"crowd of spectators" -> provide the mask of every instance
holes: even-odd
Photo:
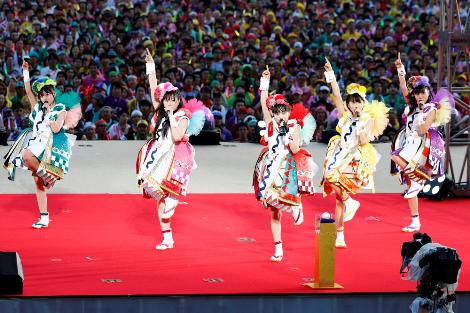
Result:
[[[439,3],[433,0],[347,1],[202,0],[130,1],[94,0],[47,0],[27,1],[0,1],[0,134],[13,140],[28,123],[29,103],[25,95],[21,66],[23,59],[29,63],[32,80],[42,75],[56,79],[59,90],[78,92],[82,100],[83,119],[75,130],[80,140],[144,140],[151,136],[149,125],[153,112],[145,69],[145,49],[149,49],[154,57],[159,82],[169,81],[178,86],[184,98],[198,98],[212,111],[215,119],[215,131],[220,132],[221,141],[258,142],[257,122],[261,117],[258,87],[260,74],[268,65],[271,72],[271,91],[285,95],[291,104],[300,102],[309,108],[317,123],[317,129],[312,140],[322,141],[325,133],[334,132],[337,116],[331,98],[331,91],[323,76],[325,57],[332,63],[342,89],[350,82],[357,82],[368,87],[368,99],[384,101],[390,108],[390,123],[381,140],[389,140],[401,126],[405,101],[400,92],[394,63],[399,53],[409,75],[426,75],[436,85],[438,47]],[[468,86],[468,78],[460,67],[453,85]],[[456,112],[463,116],[469,112]]]

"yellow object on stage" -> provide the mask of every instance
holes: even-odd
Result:
[[[324,222],[318,217],[316,222],[315,239],[315,254],[313,282],[304,284],[314,289],[342,289],[343,287],[335,282],[335,255],[336,249],[335,245],[336,237],[336,225],[333,220],[325,220],[329,222]]]

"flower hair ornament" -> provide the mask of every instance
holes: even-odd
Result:
[[[356,94],[356,93],[360,95],[361,97],[365,99],[366,97],[366,91],[367,91],[366,87],[356,83],[352,83],[347,86],[346,91],[348,95]]]
[[[35,94],[38,95],[43,88],[48,85],[55,87],[56,86],[56,82],[52,79],[48,77],[39,77],[32,85],[32,89]]]
[[[266,100],[266,104],[269,110],[270,108],[270,110],[276,105],[282,105],[290,107],[292,106],[287,102],[282,94],[274,94],[276,95],[269,96]]]
[[[431,91],[431,86],[429,82],[429,78],[426,76],[412,76],[408,79],[407,86],[408,90],[411,92],[415,89],[419,87],[428,87]]]
[[[159,84],[155,90],[154,94],[155,98],[156,99],[160,102],[161,102],[163,98],[167,91],[168,92],[173,91],[177,91],[178,89],[177,87],[168,82],[163,83]]]

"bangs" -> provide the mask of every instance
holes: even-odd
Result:
[[[38,96],[40,97],[47,94],[53,94],[55,90],[55,87],[50,85],[47,85],[45,86],[39,91]]]
[[[181,102],[181,97],[180,92],[179,90],[176,90],[172,91],[167,91],[164,95],[162,101],[166,100],[169,101],[177,101],[177,100]]]
[[[286,112],[290,112],[291,110],[291,109],[290,105],[280,104],[275,104],[271,109],[271,110],[273,113],[280,112],[278,113]]]
[[[347,94],[346,100],[346,104],[348,104],[352,102],[365,102],[365,100],[360,94],[356,93],[348,95]]]
[[[413,95],[416,94],[420,94],[425,92],[427,89],[429,92],[429,88],[426,86],[419,86],[415,88],[411,91],[412,96]]]

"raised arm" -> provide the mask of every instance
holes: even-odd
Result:
[[[359,129],[358,128],[359,141],[359,145],[364,145],[368,143],[372,140],[373,140],[373,136],[371,134],[374,123],[375,122],[371,119],[369,119],[365,124],[361,125]]]
[[[61,130],[63,126],[65,121],[66,113],[64,110],[63,112],[59,113],[58,117],[56,121],[51,121],[50,124],[51,129],[53,133],[57,133]]]
[[[326,61],[325,66],[324,65],[325,71],[325,77],[327,81],[327,82],[331,84],[333,96],[334,96],[333,101],[338,112],[338,116],[340,117],[343,115],[344,111],[344,105],[338,83],[337,83],[335,75],[331,65],[328,59],[326,58],[325,57]]]
[[[178,142],[181,141],[186,133],[188,127],[189,121],[187,118],[183,118],[178,121],[180,122],[176,122],[176,120],[173,114],[173,111],[169,110],[168,111],[168,115],[170,123],[170,129],[172,137],[174,142]]]
[[[395,65],[397,69],[400,87],[402,94],[405,99],[406,100],[408,96],[408,90],[406,84],[406,73],[405,68],[401,60],[400,53],[399,51],[398,53],[398,57],[396,61],[395,60]]]
[[[269,88],[270,74],[268,66],[267,66],[265,71],[262,74],[262,76],[260,80],[260,92],[261,90],[260,101],[263,115],[263,119],[267,125],[271,122],[271,115],[267,106],[266,101],[268,97]]]
[[[436,117],[436,110],[431,110],[424,118],[422,122],[422,123],[419,124],[419,130],[421,134],[425,134],[435,121]]]
[[[300,150],[301,144],[301,139],[300,128],[301,128],[298,124],[294,129],[293,133],[291,134],[289,140],[289,147],[292,153],[295,154]]]
[[[36,97],[35,97],[31,87],[30,81],[29,70],[29,64],[25,61],[23,60],[22,66],[23,72],[23,76],[25,87],[25,91],[27,95],[29,102],[30,102],[31,110],[33,110],[35,105],[36,105],[37,101]]]
[[[155,99],[155,91],[158,85],[158,82],[156,76],[156,72],[154,60],[150,52],[147,47],[145,56],[146,64],[146,73],[148,76],[150,88],[152,103],[155,109],[155,111],[157,111],[160,104],[159,99]]]

